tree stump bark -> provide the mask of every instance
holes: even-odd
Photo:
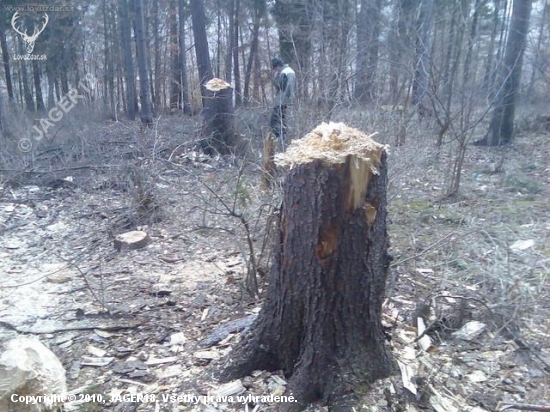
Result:
[[[267,190],[270,188],[276,172],[276,167],[274,159],[275,153],[275,138],[271,130],[267,129],[264,136],[264,140],[262,165],[262,169],[261,190]]]
[[[235,148],[237,141],[234,124],[234,113],[232,97],[232,89],[229,83],[217,78],[214,78],[206,83],[203,88],[203,127],[202,131],[203,139],[201,145],[204,152],[209,155],[213,155],[217,153],[224,154],[228,154]]]
[[[286,410],[302,410],[308,403],[318,400],[330,404],[340,410],[351,410],[350,403],[366,384],[388,376],[393,370],[393,360],[386,346],[380,318],[390,260],[388,253],[389,242],[386,227],[386,146],[377,143],[359,131],[337,123],[322,124],[303,138],[294,141],[286,152],[275,157],[278,166],[291,167],[283,186],[283,199],[278,222],[278,235],[266,298],[257,320],[232,354],[221,375],[223,381],[247,375],[256,370],[282,370],[288,379],[287,395],[292,394],[299,402],[284,404]]]

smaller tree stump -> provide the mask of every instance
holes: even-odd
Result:
[[[131,231],[118,235],[114,240],[114,248],[119,251],[125,248],[132,250],[139,249],[144,247],[149,243],[149,238],[146,232],[142,231]]]
[[[217,153],[224,154],[228,154],[235,148],[237,141],[234,124],[233,94],[231,85],[223,80],[215,78],[207,82],[203,87],[203,126],[202,131],[203,139],[201,145],[204,152],[209,155],[213,155]]]

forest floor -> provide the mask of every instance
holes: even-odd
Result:
[[[113,122],[78,127],[72,139],[38,148],[34,155],[2,156],[0,204],[0,343],[21,334],[36,336],[60,358],[67,372],[67,387],[73,394],[90,394],[66,405],[66,411],[276,410],[276,403],[249,405],[237,402],[236,396],[281,394],[284,390],[284,375],[261,371],[225,387],[216,381],[216,370],[240,338],[236,330],[210,342],[203,340],[228,322],[258,313],[262,299],[251,300],[242,285],[247,269],[248,248],[243,223],[226,209],[249,220],[251,236],[263,273],[269,266],[268,216],[277,208],[278,191],[259,192],[259,129],[250,126],[249,133],[256,137],[247,162],[221,158],[211,159],[188,150],[198,125],[191,120],[174,116],[162,118],[152,131],[141,132],[137,123]],[[389,228],[393,260],[383,317],[400,370],[392,377],[372,384],[355,409],[369,411],[498,411],[508,404],[550,405],[550,134],[545,131],[520,133],[512,145],[502,148],[468,147],[459,193],[446,197],[454,153],[452,142],[437,152],[433,146],[433,132],[419,129],[401,146],[389,149]],[[112,237],[135,228],[148,232],[150,243],[142,249],[116,251]],[[235,396],[232,402],[205,400],[197,404],[187,398],[165,400],[165,396]],[[147,198],[157,206],[147,220],[136,215],[138,201]],[[416,342],[418,317],[426,323],[430,340]],[[369,132],[377,127],[350,118],[348,124]],[[140,169],[142,192],[129,176]],[[128,403],[131,394],[155,396]],[[394,140],[382,133],[377,139],[391,145]],[[328,410],[322,405],[311,405],[310,410]],[[261,293],[267,278],[259,276]]]

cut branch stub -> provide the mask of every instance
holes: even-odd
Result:
[[[365,384],[389,375],[394,367],[389,351],[386,347],[380,317],[390,259],[388,252],[389,241],[386,226],[386,146],[377,143],[361,132],[338,123],[322,124],[301,139],[293,141],[285,153],[277,155],[275,160],[278,165],[289,169],[283,185],[283,196],[273,260],[265,302],[256,321],[235,351],[222,374],[222,379],[232,379],[250,374],[254,370],[282,370],[288,379],[288,390],[299,402],[287,404],[288,409],[299,410],[312,401],[320,400],[336,406],[353,403],[353,393]]]

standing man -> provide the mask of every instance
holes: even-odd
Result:
[[[273,71],[273,82],[276,92],[274,102],[274,106],[270,122],[270,127],[272,132],[276,139],[281,141],[284,150],[288,139],[287,123],[286,121],[287,107],[293,103],[296,86],[296,78],[294,70],[278,58],[273,58],[271,62]]]

